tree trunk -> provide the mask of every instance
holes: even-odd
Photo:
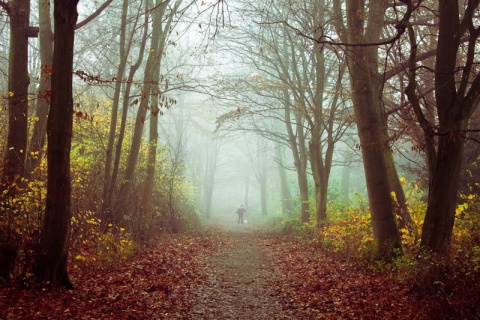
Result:
[[[212,204],[213,194],[214,189],[215,175],[217,168],[217,164],[218,156],[220,148],[220,143],[214,139],[213,144],[214,145],[210,145],[211,151],[209,147],[206,148],[207,156],[206,154],[205,177],[205,184],[204,188],[205,196],[205,213],[207,218],[211,217]]]
[[[296,133],[295,135],[291,117],[291,104],[289,94],[287,90],[284,90],[283,94],[285,103],[285,123],[289,139],[290,146],[294,160],[294,164],[296,169],[301,203],[300,216],[302,222],[305,223],[309,221],[309,206],[308,183],[306,168],[307,166],[305,140],[302,123],[297,111],[295,117]]]
[[[342,169],[342,198],[344,203],[347,204],[349,203],[349,194],[350,174],[351,170],[350,167],[348,165],[344,165]]]
[[[428,206],[422,231],[421,246],[429,249],[435,252],[444,254],[447,253],[450,246],[454,224],[457,201],[458,186],[463,162],[464,138],[457,134],[440,136],[437,154],[437,160],[433,168],[433,176],[430,182],[428,198]]]
[[[386,116],[381,101],[381,87],[377,79],[378,67],[378,46],[361,46],[362,43],[378,42],[384,22],[385,4],[382,0],[371,1],[366,8],[363,1],[353,0],[347,2],[346,10],[347,24],[345,29],[337,23],[337,32],[342,35],[344,41],[356,45],[347,47],[347,61],[350,73],[350,81],[354,110],[363,158],[373,230],[377,258],[388,260],[395,256],[401,248],[401,242],[396,219],[396,207],[391,192],[399,192],[392,183],[392,179],[398,179],[396,172],[392,172],[393,157],[390,146],[387,128]],[[341,7],[339,2],[335,2],[335,11],[337,16],[341,16]]]
[[[319,140],[315,141],[309,141],[309,147],[310,161],[312,173],[314,179],[316,198],[316,215],[317,225],[320,225],[326,221],[327,215],[327,204],[328,178],[329,174],[326,172],[331,170],[325,166],[322,156],[321,142]]]
[[[260,187],[261,212],[262,217],[263,216],[267,216],[268,212],[267,207],[267,173],[266,158],[262,155],[258,154],[260,155],[259,162],[260,162],[259,167],[258,180]]]
[[[245,186],[244,203],[243,202],[245,210],[249,210],[249,181],[250,181],[248,176],[246,176],[245,179]]]
[[[130,102],[130,93],[134,77],[140,66],[143,60],[148,34],[148,15],[145,13],[145,21],[143,25],[143,34],[141,44],[140,42],[139,54],[135,63],[130,68],[126,83],[125,91],[123,96],[122,113],[120,128],[119,129],[117,142],[115,148],[115,155],[113,161],[113,168],[108,189],[107,198],[104,200],[103,209],[104,218],[106,223],[119,223],[122,217],[121,217],[120,213],[115,214],[111,211],[112,199],[116,187],[116,183],[120,166],[120,161],[126,127],[128,113],[128,109]]]
[[[34,124],[29,150],[27,157],[25,172],[25,176],[32,174],[37,168],[41,160],[46,138],[47,116],[48,114],[51,96],[51,78],[53,55],[53,35],[50,16],[51,12],[50,0],[42,0],[39,4],[39,43],[40,49],[41,71],[39,82],[38,93],[36,107],[36,120]]]
[[[144,81],[144,85],[142,91],[142,95],[135,122],[133,137],[125,171],[118,198],[115,211],[116,221],[120,223],[122,218],[127,212],[128,208],[126,200],[128,198],[132,184],[140,148],[142,136],[151,94],[154,85],[158,84],[158,79],[154,79],[155,69],[160,67],[161,52],[158,51],[160,39],[163,33],[162,22],[165,11],[169,1],[162,2],[161,0],[157,0],[153,15],[152,30],[152,35],[150,49],[145,68]]]
[[[37,280],[72,288],[68,277],[67,264],[69,245],[71,215],[71,193],[70,156],[73,120],[73,108],[72,85],[74,37],[75,25],[78,17],[77,8],[78,0],[54,0],[54,19],[55,23],[54,34],[54,56],[52,70],[52,95],[47,127],[48,147],[47,151],[48,173],[46,208],[42,229],[38,259]]]
[[[18,192],[15,182],[20,180],[23,175],[26,153],[27,138],[28,98],[29,79],[28,68],[28,35],[30,4],[30,0],[16,0],[8,2],[10,21],[10,40],[8,86],[8,112],[9,116],[7,142],[0,179],[0,201],[4,208],[0,213],[0,260],[0,278],[8,279],[16,257],[17,237],[17,232],[11,229],[9,220],[13,218],[14,213],[9,209],[10,201]]]
[[[441,0],[439,4],[439,32],[435,63],[435,94],[438,118],[438,146],[431,165],[431,172],[428,205],[422,232],[421,246],[425,248],[441,254],[448,254],[454,225],[459,183],[462,166],[465,140],[465,131],[468,127],[469,119],[478,106],[478,100],[480,96],[480,77],[478,70],[474,67],[476,51],[480,34],[474,27],[478,10],[478,2],[468,2],[467,7],[463,13],[459,12],[460,7],[457,1],[447,1]],[[470,38],[466,47],[460,48],[460,40],[467,32]],[[456,73],[459,68],[463,69],[462,73]]]
[[[153,95],[151,101],[149,131],[149,139],[147,159],[147,167],[142,198],[142,204],[143,210],[142,219],[145,223],[141,226],[146,228],[152,224],[148,223],[153,215],[152,208],[152,197],[154,186],[156,166],[156,160],[158,140],[158,117],[159,113],[158,102],[158,95]],[[155,71],[154,79],[159,79],[160,68]]]
[[[28,37],[30,6],[30,0],[17,0],[9,2],[10,30],[9,74],[8,83],[8,102],[9,124],[6,150],[3,163],[2,178],[0,189],[2,197],[17,193],[12,188],[15,180],[21,178],[23,174],[27,150],[28,108],[28,89],[30,84],[28,69]]]
[[[282,214],[287,215],[291,213],[292,209],[292,203],[291,194],[286,175],[286,171],[284,167],[284,156],[283,145],[278,144],[276,149],[278,161],[277,165],[279,173],[280,181],[281,192]]]
[[[128,5],[128,0],[123,0],[122,12],[120,28],[120,41],[119,45],[120,49],[120,60],[117,71],[111,115],[109,134],[107,145],[105,161],[104,186],[103,191],[103,203],[101,212],[104,217],[102,220],[107,220],[109,215],[110,206],[109,191],[111,186],[112,176],[112,165],[113,151],[116,134],[121,90],[123,77],[125,73],[127,58],[131,43],[129,43],[127,47],[126,38],[126,33]],[[134,28],[131,32],[135,32]]]

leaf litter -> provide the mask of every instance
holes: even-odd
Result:
[[[195,234],[174,236],[131,260],[122,262],[114,267],[98,270],[72,270],[71,275],[75,285],[75,290],[66,290],[59,288],[26,287],[18,284],[4,284],[0,286],[0,319],[430,319],[432,314],[431,301],[423,300],[411,290],[411,286],[386,275],[367,271],[352,263],[346,262],[312,248],[293,239],[251,228],[239,228],[232,230],[217,230]]]

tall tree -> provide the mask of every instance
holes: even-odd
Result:
[[[146,118],[152,93],[156,85],[158,85],[158,79],[153,78],[157,74],[156,70],[160,68],[161,59],[163,52],[158,51],[161,47],[161,43],[166,41],[168,30],[163,30],[162,25],[165,13],[170,1],[166,1],[156,0],[155,6],[152,12],[153,16],[150,49],[145,68],[141,100],[137,112],[131,146],[129,153],[122,183],[120,188],[119,195],[116,206],[115,214],[122,218],[126,212],[126,200],[130,192],[137,163],[140,148],[144,125]]]
[[[30,0],[17,0],[6,3],[0,0],[0,5],[6,10],[10,18],[10,39],[8,92],[9,96],[8,102],[9,124],[6,151],[3,163],[2,176],[0,190],[2,191],[7,190],[7,193],[2,192],[2,195],[10,193],[13,182],[17,179],[23,176],[24,165],[26,157],[27,145],[28,92],[30,80],[28,70],[28,38],[30,15]]]
[[[336,30],[343,43],[347,44],[345,48],[350,78],[350,83],[356,123],[362,151],[374,237],[376,245],[378,258],[389,259],[395,255],[397,249],[401,249],[401,244],[396,215],[400,211],[406,212],[403,193],[394,164],[388,135],[386,117],[382,101],[382,83],[381,78],[378,74],[379,68],[379,56],[378,51],[381,33],[385,20],[386,2],[381,0],[367,2],[363,0],[347,0],[344,8],[340,0],[335,0],[334,5]],[[400,208],[397,207],[397,203],[392,197],[392,191],[396,194]],[[344,16],[346,20],[346,26],[343,22]]]
[[[48,147],[47,151],[48,171],[47,194],[45,214],[42,229],[36,274],[38,280],[71,288],[72,286],[68,277],[67,264],[69,245],[71,215],[71,193],[70,156],[73,120],[73,108],[72,83],[75,27],[78,15],[77,10],[78,0],[54,0],[54,50],[52,70],[52,94],[47,126]]]
[[[22,180],[26,154],[27,142],[28,90],[30,81],[28,70],[28,36],[30,16],[30,0],[16,0],[8,2],[0,1],[0,5],[8,14],[10,18],[10,39],[8,85],[8,126],[9,124],[6,149],[0,174],[0,200],[4,209],[0,211],[0,261],[0,277],[8,279],[16,254],[17,233],[9,227],[13,212],[8,209],[10,200],[17,192],[17,184]]]
[[[182,2],[181,0],[175,2],[175,7],[170,9],[171,13],[166,21],[160,26],[161,30],[161,38],[155,51],[161,54],[158,58],[158,65],[154,70],[152,77],[152,79],[156,81],[152,91],[152,97],[150,107],[150,120],[149,143],[148,148],[146,177],[143,188],[142,200],[143,210],[143,216],[146,217],[152,215],[151,202],[153,194],[154,181],[157,157],[158,133],[158,123],[160,112],[159,107],[170,108],[176,101],[164,95],[164,91],[161,85],[162,81],[160,73],[162,58],[165,53],[165,49],[166,39],[173,20],[174,14]]]
[[[38,6],[38,14],[39,24],[38,28],[30,27],[29,37],[38,37],[39,43],[40,61],[41,67],[37,95],[35,113],[35,121],[30,139],[24,173],[25,176],[29,176],[37,167],[40,162],[45,144],[46,136],[47,118],[49,109],[51,92],[51,77],[53,54],[53,43],[54,39],[51,22],[51,9],[50,0],[40,0]],[[111,4],[113,0],[106,0],[99,8],[82,21],[76,24],[75,29],[79,29],[95,19],[98,16]]]
[[[120,29],[119,52],[119,56],[120,60],[118,65],[114,90],[114,95],[112,103],[112,107],[110,125],[108,140],[106,149],[105,168],[104,179],[105,179],[103,191],[103,201],[102,214],[111,209],[110,208],[109,190],[112,180],[112,164],[114,144],[117,131],[118,114],[119,108],[122,83],[127,64],[127,58],[129,54],[133,38],[135,28],[132,28],[131,35],[128,42],[127,39],[127,18],[129,6],[129,0],[123,0]]]
[[[461,2],[440,0],[438,4],[438,30],[434,76],[435,107],[438,118],[438,124],[432,123],[427,113],[422,109],[416,82],[417,57],[418,42],[412,23],[407,22],[411,49],[411,53],[409,61],[409,82],[406,92],[414,110],[418,122],[423,131],[426,143],[425,148],[429,171],[429,185],[428,204],[422,232],[421,246],[438,253],[444,254],[448,253],[451,243],[463,157],[469,121],[473,113],[477,109],[480,97],[480,72],[477,66],[478,47],[480,34],[480,27],[476,27],[480,0]],[[411,1],[405,0],[408,15],[416,8]]]
[[[276,150],[277,165],[280,179],[281,196],[282,208],[282,214],[287,214],[291,213],[292,209],[292,201],[290,189],[287,179],[286,170],[284,166],[285,159],[284,152],[284,147],[282,143],[277,143],[275,150]]]
[[[25,170],[25,176],[29,175],[37,166],[41,158],[43,148],[45,144],[46,134],[46,125],[51,93],[51,72],[53,56],[53,33],[51,23],[51,11],[50,0],[41,0],[38,5],[39,23],[39,31],[38,35],[39,41],[40,60],[41,66],[37,100],[36,101],[36,120],[34,124],[32,135],[30,141]]]
[[[136,60],[130,67],[126,82],[123,98],[122,111],[120,127],[118,131],[118,136],[115,148],[115,152],[113,160],[113,167],[110,179],[107,178],[108,174],[106,173],[105,183],[110,180],[107,191],[103,200],[103,205],[102,212],[104,215],[104,221],[109,223],[112,222],[120,222],[120,214],[114,215],[111,210],[113,194],[116,189],[116,184],[120,167],[120,162],[127,123],[128,109],[130,102],[131,90],[134,83],[134,78],[143,61],[145,49],[148,37],[149,15],[146,13],[149,9],[148,0],[145,0],[145,15],[144,16],[145,19],[142,30],[142,40],[140,41],[139,50]],[[134,39],[134,34],[132,30],[131,38]]]
[[[211,143],[207,144],[206,148],[204,150],[206,153],[205,167],[204,184],[205,210],[205,214],[207,218],[211,218],[212,209],[212,205],[213,195],[215,183],[215,175],[217,170],[217,166],[219,153],[222,143],[221,139],[217,138],[213,138]]]

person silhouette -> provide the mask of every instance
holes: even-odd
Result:
[[[238,216],[238,224],[243,224],[244,222],[243,218],[246,211],[243,206],[242,204],[237,210],[236,212]]]

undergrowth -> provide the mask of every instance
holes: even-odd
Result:
[[[430,297],[437,312],[448,319],[480,318],[480,214],[480,201],[476,195],[461,195],[457,210],[452,242],[449,254],[445,256],[436,255],[420,249],[420,238],[426,207],[421,193],[416,185],[412,184],[408,186],[404,185],[408,199],[409,212],[414,222],[410,229],[400,229],[404,253],[399,253],[398,257],[389,263],[373,260],[374,244],[368,204],[359,195],[349,204],[331,201],[328,207],[328,219],[317,227],[313,215],[309,223],[303,225],[298,218],[290,218],[277,221],[277,225],[281,232],[299,237],[319,250],[360,265],[371,272],[381,273],[389,277],[394,277],[400,282],[410,284],[413,291],[424,297]]]

